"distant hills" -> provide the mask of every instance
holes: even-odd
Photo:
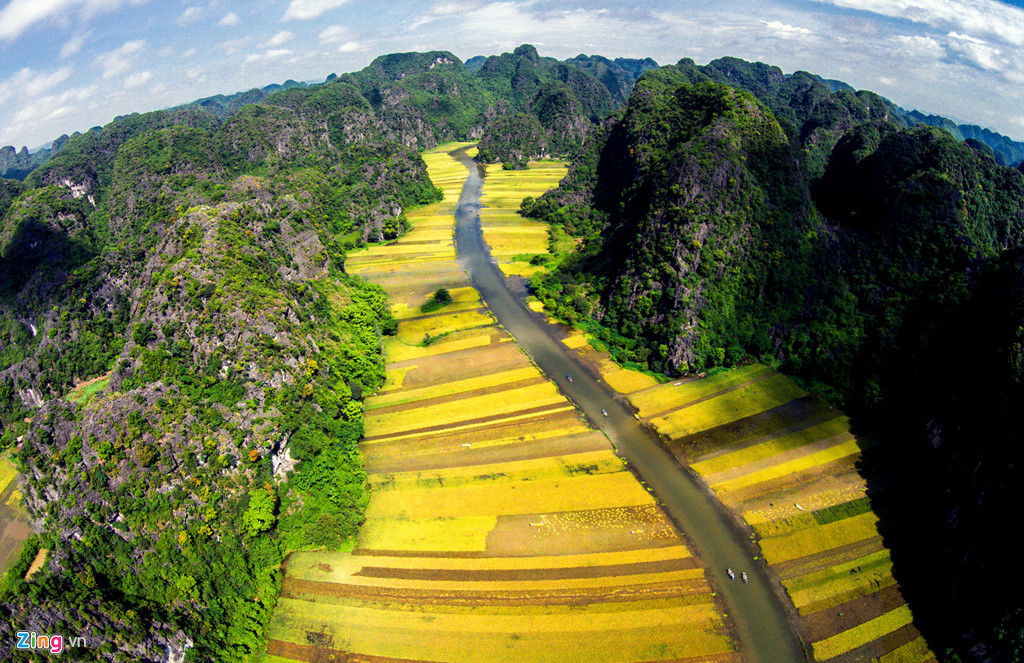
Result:
[[[606,58],[598,55],[580,55],[560,62],[553,58],[539,58],[532,46],[526,46],[534,55],[526,58],[536,71],[519,73],[526,78],[538,81],[566,78],[565,74],[550,73],[557,64],[585,72],[598,81],[606,88],[615,106],[620,107],[625,103],[634,83],[643,73],[659,66],[653,59]],[[1002,165],[1019,165],[1024,159],[1024,142],[1014,140],[978,125],[958,124],[945,117],[925,114],[916,110],[905,110],[883,98],[878,97],[910,126],[921,124],[943,128],[960,141],[972,139],[991,148],[996,161]],[[180,107],[201,109],[221,119],[229,117],[246,105],[259,102],[277,91],[305,87],[311,84],[289,79],[283,83],[229,94],[221,94],[196,100]],[[0,177],[20,180],[55,154],[67,139],[66,135],[55,140],[49,148],[43,148],[31,153],[24,147],[17,151],[12,145],[0,148]],[[518,51],[504,56],[473,56],[462,65],[468,74],[486,78],[497,68],[508,66],[508,56],[516,57],[525,54]],[[545,131],[524,117],[508,120],[503,136],[518,136],[521,143],[525,136],[536,142]],[[564,151],[560,141],[571,139],[569,126],[554,131],[551,141],[544,141],[538,150],[559,153]],[[485,151],[485,155],[515,161],[522,159],[521,146],[509,145],[490,147],[485,143],[484,150],[499,149],[493,155]],[[545,117],[550,116],[542,110],[545,104],[560,103],[550,97],[554,90],[549,88],[540,98],[532,101],[531,107]],[[844,82],[815,76],[833,91],[856,92],[853,87]],[[802,72],[786,75],[779,68],[756,64],[773,70],[773,76],[779,80],[804,77],[810,74]],[[607,114],[609,108],[599,103],[597,108],[590,99],[583,110],[599,117]],[[365,71],[341,75],[352,80],[366,80],[366,71],[381,63],[376,61]],[[721,58],[706,66],[730,62],[733,58]],[[329,84],[340,77],[332,73],[325,82]],[[742,81],[728,80],[732,84],[743,86]],[[401,54],[386,57],[393,59]]]

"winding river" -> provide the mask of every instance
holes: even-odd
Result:
[[[470,170],[456,210],[456,242],[459,261],[495,317],[533,359],[539,368],[583,411],[595,427],[604,431],[641,480],[646,482],[669,516],[684,534],[687,542],[706,566],[707,575],[722,597],[741,651],[747,663],[804,663],[809,659],[795,631],[780,584],[768,577],[761,562],[753,560],[759,551],[749,539],[749,533],[732,520],[724,508],[661,445],[655,434],[637,421],[624,403],[605,385],[589,372],[577,357],[557,340],[547,322],[527,309],[521,295],[512,294],[481,236],[479,213],[484,171],[461,148],[450,153]],[[727,578],[726,568],[749,573],[748,584]],[[575,375],[571,384],[564,376]]]

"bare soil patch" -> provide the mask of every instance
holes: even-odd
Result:
[[[543,514],[500,516],[496,525],[487,538],[487,554],[495,556],[525,556],[571,554],[633,550],[679,545],[679,537],[668,519],[657,506],[650,505]]]

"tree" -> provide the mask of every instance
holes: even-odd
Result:
[[[243,525],[250,536],[255,536],[260,533],[271,529],[276,523],[276,518],[274,514],[275,504],[275,497],[270,490],[259,489],[250,492],[248,509],[243,516]]]

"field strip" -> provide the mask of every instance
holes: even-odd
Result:
[[[454,591],[442,594],[436,591],[392,590],[385,588],[291,581],[282,588],[281,597],[322,605],[326,609],[333,604],[357,608],[379,608],[383,604],[398,617],[411,614],[424,615],[436,614],[476,616],[481,615],[574,615],[652,610],[680,606],[708,606],[714,603],[706,583],[664,583],[657,586],[625,591],[621,587],[593,590],[532,590],[520,592]]]
[[[510,389],[498,395],[488,394],[477,396],[468,395],[456,401],[430,405],[422,405],[397,412],[380,413],[370,409],[365,416],[366,438],[371,439],[416,430],[425,432],[434,426],[467,423],[484,420],[491,417],[514,413],[521,410],[564,403],[568,402],[551,382],[547,382]]]
[[[386,358],[389,363],[388,371],[392,370],[390,364],[463,350],[491,345],[493,341],[491,332],[483,333],[476,331],[463,336],[454,338],[446,338],[429,346],[409,345],[395,338],[389,338],[384,341],[384,347]]]
[[[771,565],[832,549],[878,535],[877,526],[878,518],[874,513],[870,512],[833,523],[779,537],[763,539],[761,545],[765,557]]]
[[[507,482],[553,478],[566,478],[578,473],[593,475],[624,471],[622,460],[614,455],[610,449],[569,455],[545,456],[537,458],[479,465],[460,465],[449,468],[369,475],[369,482],[375,489],[396,490],[436,487],[452,487],[474,482]]]
[[[717,393],[722,393],[734,387],[770,373],[770,369],[762,365],[755,365],[737,369],[702,379],[689,378],[656,385],[648,389],[631,394],[630,400],[638,409],[641,417],[649,418]]]
[[[566,630],[578,633],[592,633],[604,631],[621,631],[624,622],[637,630],[661,626],[672,626],[697,622],[714,622],[717,618],[713,606],[705,604],[673,606],[669,608],[586,614],[583,620],[579,614],[553,614],[539,615],[529,614],[507,615],[473,614],[470,619],[465,614],[435,613],[426,618],[409,618],[399,625],[394,625],[394,613],[389,609],[337,606],[327,613],[314,602],[283,598],[278,602],[286,610],[305,615],[309,621],[333,627],[343,626],[353,637],[362,630],[385,630],[407,634],[441,632],[466,636],[487,633],[556,633],[563,637]],[[354,645],[353,650],[360,651],[360,647]]]
[[[458,435],[443,437],[418,438],[416,447],[407,442],[388,443],[382,442],[363,450],[366,471],[371,474],[385,474],[397,472],[428,471],[462,466],[469,467],[504,462],[594,451],[611,451],[608,439],[585,428],[573,412],[565,411],[560,416],[569,426],[546,425],[546,420],[534,421],[535,429],[527,429],[513,423],[488,432],[490,437],[474,442],[459,442],[464,438]]]
[[[404,429],[385,435],[379,435],[372,438],[366,437],[362,443],[369,444],[420,436],[425,433],[435,432],[438,428],[446,434],[484,429],[490,425],[502,423],[519,422],[542,415],[546,415],[564,412],[575,412],[575,408],[571,405],[561,405],[565,401],[559,397],[551,397],[550,403],[535,406],[524,412],[520,410],[517,415],[514,409],[508,413],[501,413],[475,420],[464,421],[457,425],[449,426],[440,424],[424,429]]]
[[[496,526],[496,516],[465,516],[456,518],[427,518],[418,520],[400,519],[367,519],[359,532],[359,545],[363,548],[387,550],[435,551],[439,550],[454,551],[486,551],[488,533]]]
[[[878,658],[878,663],[924,663],[935,660],[933,655],[923,637],[919,637],[910,642]]]
[[[611,474],[533,480],[525,483],[498,484],[489,482],[455,487],[378,491],[365,512],[367,519],[398,517],[419,518],[430,516],[455,517],[498,515],[521,515],[549,511],[568,511],[602,509],[623,506],[637,506],[652,503],[653,499],[635,479],[631,473],[621,471]]]
[[[902,606],[890,612],[826,639],[812,643],[815,658],[820,661],[825,661],[845,653],[855,648],[911,623],[912,617],[909,607]]]
[[[308,645],[304,634],[290,636],[295,640],[303,640],[300,644],[272,638],[269,650],[272,654],[286,654],[289,660],[316,662],[332,660],[322,655],[334,651],[339,661],[348,660],[354,663],[418,663],[422,660],[402,657],[418,654],[436,663],[494,663],[498,661],[515,661],[519,663],[591,663],[602,660],[611,663],[641,662],[662,663],[739,663],[740,657],[732,651],[725,636],[714,632],[717,624],[709,622],[681,628],[677,625],[652,627],[645,629],[623,628],[590,633],[582,641],[568,636],[564,633],[509,632],[477,633],[471,638],[441,632],[433,634],[419,634],[414,638],[399,632],[366,633],[357,643],[369,649],[356,649],[353,641],[347,640],[342,644],[350,645],[344,650],[331,650],[323,644],[318,647]],[[386,656],[345,655],[350,651],[386,651]],[[654,650],[650,645],[652,641],[665,643]],[[322,640],[333,639],[333,632],[326,632]],[[315,632],[311,637],[320,642]],[[565,632],[574,632],[570,625]]]
[[[784,461],[772,466],[730,479],[712,484],[715,492],[727,492],[736,490],[812,468],[822,464],[851,456],[858,455],[861,450],[858,441],[851,437],[840,438],[845,441],[833,441],[832,445],[827,448],[790,460],[780,459]]]
[[[788,377],[779,374],[758,381],[715,398],[703,401],[680,410],[676,410],[663,417],[655,417],[650,420],[662,433],[672,438],[680,438],[755,414],[806,395],[806,392],[797,386]]]
[[[364,410],[368,410],[410,402],[451,395],[502,384],[511,383],[543,375],[533,365],[477,377],[443,383],[429,387],[404,390],[400,393],[368,397],[364,402]]]
[[[717,455],[713,458],[696,462],[691,465],[692,469],[711,481],[713,476],[730,469],[762,460],[838,435],[849,435],[849,421],[845,416],[836,418],[754,445],[731,452]]]

